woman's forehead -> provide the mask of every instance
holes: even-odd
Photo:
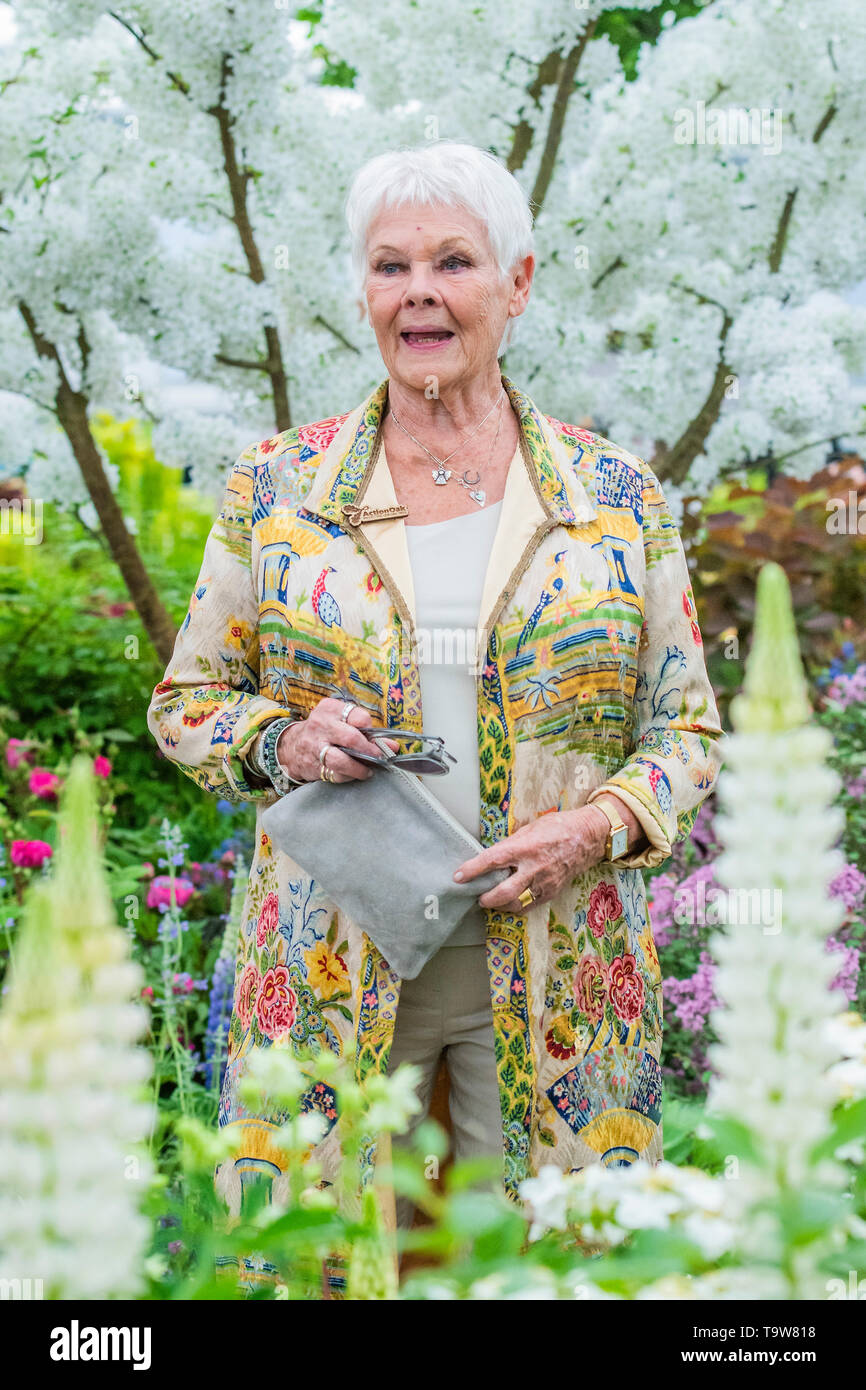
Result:
[[[398,250],[408,245],[437,247],[447,242],[461,242],[468,247],[483,246],[490,249],[486,225],[479,217],[460,205],[425,204],[386,208],[382,209],[371,222],[368,237],[368,247],[383,246]]]

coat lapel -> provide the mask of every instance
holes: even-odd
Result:
[[[382,445],[381,426],[387,404],[388,382],[386,378],[360,406],[350,412],[323,455],[303,509],[343,528],[363,549],[391,597],[406,627],[413,632],[416,626],[415,598],[404,520],[408,510],[399,503]],[[513,597],[520,578],[544,535],[558,525],[578,527],[594,520],[597,512],[577,477],[567,450],[531,399],[503,375],[502,382],[520,424],[520,440],[507,476],[503,505],[486,572],[478,625],[478,654],[485,652],[489,633],[505,604]]]

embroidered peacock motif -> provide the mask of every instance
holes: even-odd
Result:
[[[561,550],[548,562],[553,568],[552,577],[542,592],[539,600],[526,622],[519,636],[516,646],[516,654],[528,642],[536,628],[546,607],[552,604],[564,586],[564,558],[566,554],[566,550]]]
[[[327,591],[326,586],[327,575],[332,572],[336,572],[333,566],[324,566],[314,586],[311,600],[313,609],[317,617],[323,622],[326,627],[342,626],[341,612],[337,600]]]

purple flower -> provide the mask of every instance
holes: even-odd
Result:
[[[862,910],[866,896],[866,876],[853,864],[848,863],[836,876],[829,885],[829,891],[831,895],[840,899],[849,913],[857,913]]]
[[[206,1083],[208,1089],[215,1086],[221,1088],[227,1052],[227,1040],[234,995],[234,960],[229,956],[220,954],[215,964],[211,986],[208,1020],[205,1037]]]
[[[851,1004],[857,999],[857,989],[860,965],[860,954],[857,946],[841,941],[832,936],[827,939],[826,946],[827,951],[841,956],[839,972],[830,984],[830,990],[840,990]]]
[[[705,1029],[709,1013],[720,1006],[721,1001],[715,996],[713,987],[716,966],[708,952],[702,951],[700,955],[700,964],[693,975],[683,980],[668,977],[663,982],[663,994],[666,1001],[673,1005],[677,1020],[686,1031],[696,1033]]]

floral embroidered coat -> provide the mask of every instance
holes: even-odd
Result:
[[[486,576],[478,627],[477,710],[483,843],[487,846],[547,811],[577,807],[610,788],[632,808],[646,831],[649,846],[576,877],[555,899],[518,915],[487,910],[487,957],[502,1115],[505,1191],[515,1197],[519,1182],[547,1162],[567,1171],[662,1158],[662,990],[641,868],[663,863],[675,841],[687,835],[719,772],[722,732],[704,661],[694,600],[680,538],[657,479],[647,463],[600,436],[546,417],[526,394],[502,378],[521,427]],[[244,756],[262,726],[288,708],[305,715],[325,696],[347,696],[369,711],[375,723],[422,728],[412,580],[404,527],[380,438],[388,379],[350,414],[290,430],[246,449],[235,464],[171,662],[152,699],[147,722],[160,748],[202,787],[224,798],[256,801],[260,812],[276,798],[249,778]],[[222,1188],[238,1202],[245,1182],[282,1168],[272,1134],[280,1115],[248,1115],[238,1097],[238,1082],[254,1049],[289,1034],[298,1044],[354,1052],[356,1075],[387,1066],[402,983],[374,946],[298,863],[277,852],[260,829],[238,941],[235,995],[220,1123],[239,1126],[243,1150]],[[339,1163],[339,1096],[318,1085],[304,1103],[322,1112],[330,1128],[314,1152],[328,1181]],[[377,1145],[371,1135],[362,1181],[371,1174]]]

